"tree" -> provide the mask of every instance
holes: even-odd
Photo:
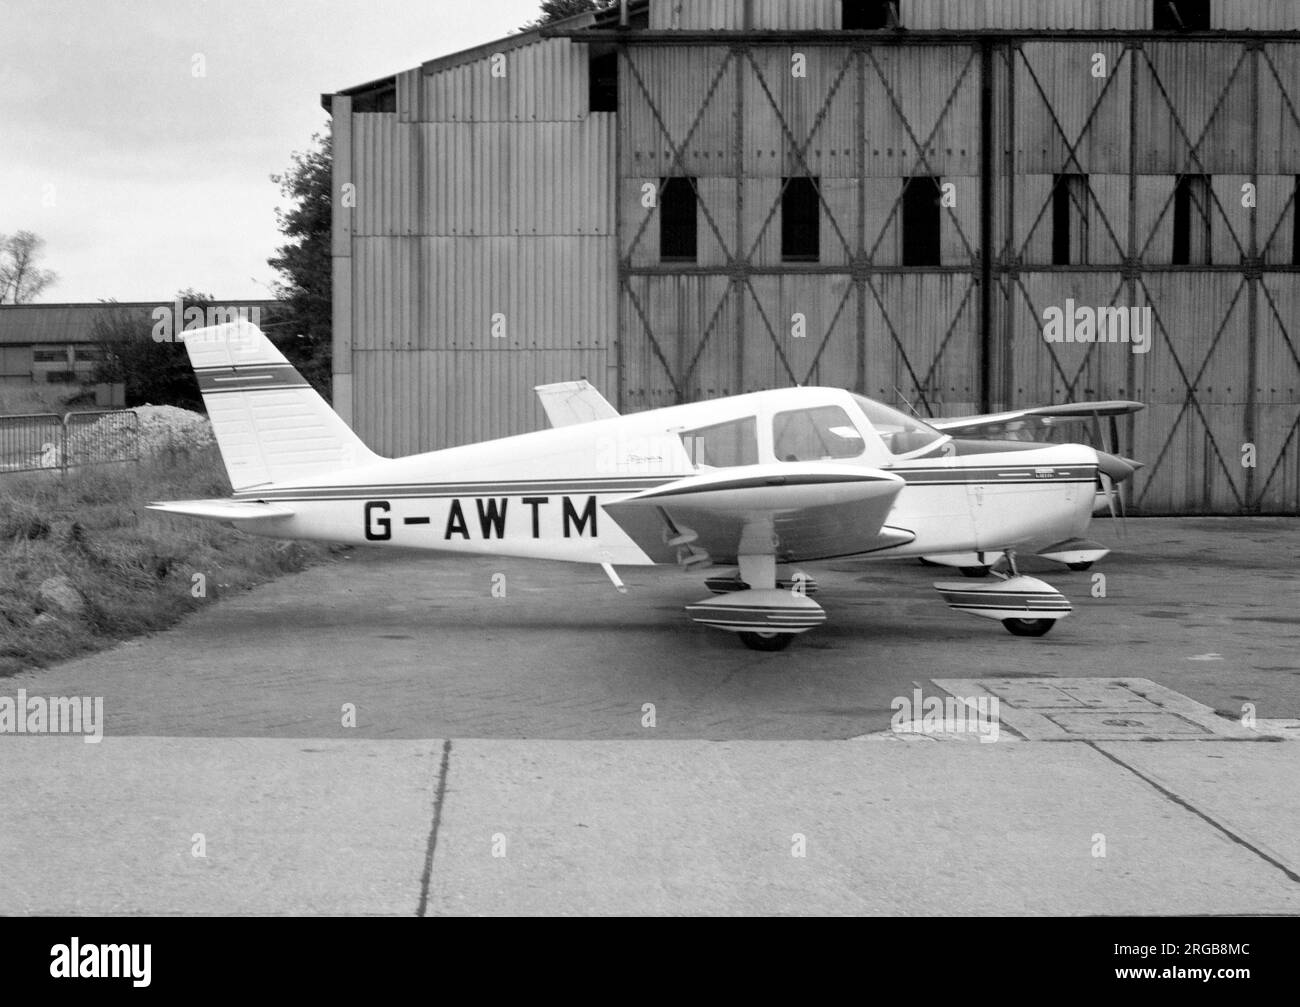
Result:
[[[581,13],[601,11],[613,6],[614,0],[542,0],[540,7],[542,16],[521,26],[521,30],[528,30]]]
[[[201,395],[183,343],[179,340],[158,341],[153,338],[154,317],[148,310],[132,313],[113,308],[111,300],[93,322],[92,331],[94,341],[102,352],[102,359],[95,371],[96,382],[120,383],[124,384],[125,406],[132,407],[148,404],[174,406],[200,412],[205,411]],[[182,302],[182,310],[193,305],[205,306],[215,301],[211,295],[188,288],[177,293],[174,298]],[[183,324],[183,317],[173,320],[174,332],[181,332]]]
[[[267,335],[304,376],[328,401],[331,393],[332,327],[331,190],[332,138],[329,133],[312,135],[313,149],[291,154],[292,166],[286,173],[270,176],[291,203],[288,209],[276,209],[277,226],[287,240],[267,262],[281,275],[274,292],[284,305],[264,327]]]
[[[55,272],[38,268],[37,263],[43,252],[44,240],[32,232],[21,230],[11,236],[0,234],[0,303],[20,304],[29,303],[58,278]]]

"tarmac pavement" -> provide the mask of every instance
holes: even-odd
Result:
[[[1013,638],[997,625],[946,610],[929,585],[946,574],[914,564],[839,565],[816,574],[831,622],[779,654],[751,654],[726,635],[688,624],[680,607],[704,595],[699,579],[669,570],[622,570],[630,593],[616,595],[597,569],[362,553],[215,603],[171,631],[0,683],[0,696],[103,696],[104,740],[0,735],[0,914],[142,914],[1215,914],[1300,912],[1300,621],[1293,570],[1300,520],[1134,520],[1122,549],[1086,575],[1025,563],[1075,601],[1076,613],[1039,641]],[[927,697],[999,700],[997,742],[954,724],[899,734],[895,710],[920,690]],[[506,597],[493,597],[494,575],[505,574]]]
[[[0,781],[5,813],[0,833],[0,911],[9,914],[1014,914],[1292,914],[1300,912],[1299,744],[1284,742],[1001,742],[994,744],[827,742],[368,740],[109,738],[97,746],[66,738],[5,739]]]

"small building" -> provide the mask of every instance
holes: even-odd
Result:
[[[103,357],[98,345],[97,322],[125,323],[148,339],[162,311],[172,318],[184,309],[173,300],[164,302],[91,302],[44,304],[0,305],[0,382],[11,383],[45,382],[84,382],[92,379],[96,368]],[[268,313],[281,303],[275,300],[217,301],[222,312]],[[178,331],[183,324],[183,318],[173,325]]]

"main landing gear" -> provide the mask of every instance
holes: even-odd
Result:
[[[824,623],[826,616],[820,605],[807,596],[816,589],[811,579],[798,570],[778,579],[775,559],[773,555],[739,556],[739,568],[735,575],[709,578],[706,585],[715,596],[685,607],[694,622],[737,633],[742,644],[751,650],[773,652],[787,649],[795,636]]]
[[[736,633],[744,647],[763,653],[785,650],[796,635],[821,625],[827,616],[819,604],[807,596],[816,588],[811,579],[798,570],[778,579],[773,556],[741,556],[737,572],[711,577],[706,583],[714,596],[686,607],[687,614],[698,623]],[[980,570],[991,575],[989,583],[936,582],[934,586],[951,608],[1000,622],[1010,634],[1022,637],[1041,637],[1072,610],[1071,602],[1047,583],[1019,572],[1013,550],[1006,550],[996,562]]]
[[[749,649],[764,652],[775,652],[787,649],[795,637],[793,633],[783,633],[774,631],[760,632],[754,632],[742,631],[737,634],[744,645]]]

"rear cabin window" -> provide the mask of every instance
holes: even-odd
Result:
[[[808,409],[796,410],[777,413],[773,421],[774,452],[777,459],[783,461],[808,461],[853,458],[862,455],[865,450],[865,442],[843,409],[838,406],[830,405]]]
[[[756,422],[754,416],[743,419],[682,432],[680,436],[686,451],[694,466],[725,467],[756,464],[758,460]]]

